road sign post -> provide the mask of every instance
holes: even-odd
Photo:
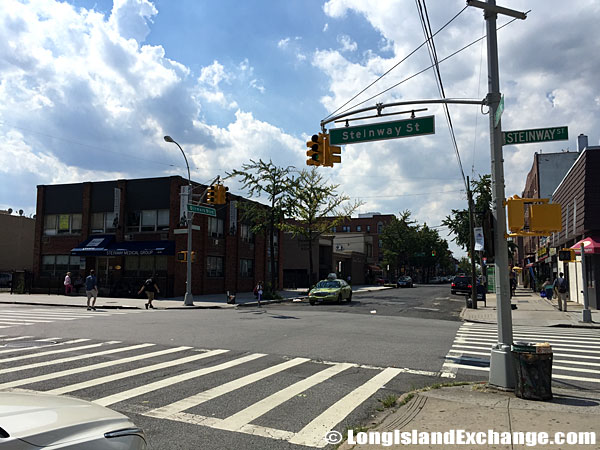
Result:
[[[329,130],[330,138],[330,145],[342,145],[400,138],[405,137],[435,134],[435,123],[434,116],[427,116],[418,118],[396,121],[386,122],[349,127],[333,128]]]

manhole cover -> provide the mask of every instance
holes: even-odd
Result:
[[[3,347],[14,347],[18,348],[29,347],[39,347],[58,344],[56,341],[42,341],[44,342],[38,341],[12,341],[10,342],[6,342],[0,345]]]

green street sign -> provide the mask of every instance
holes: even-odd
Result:
[[[497,109],[496,110],[494,118],[494,127],[497,127],[501,117],[504,110],[504,95],[502,95]]]
[[[194,213],[198,213],[214,217],[216,217],[216,211],[214,208],[210,207],[201,206],[192,204],[187,204],[187,210],[190,212]]]
[[[434,116],[423,117],[398,121],[386,122],[350,127],[333,128],[329,130],[330,140],[330,145],[341,145],[399,138],[421,135],[435,134],[435,127]]]
[[[511,131],[507,131],[503,132],[503,145],[512,145],[529,143],[553,141],[564,140],[568,140],[568,126],[559,127]]]

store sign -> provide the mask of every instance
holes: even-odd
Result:
[[[549,249],[549,256],[551,256],[551,257],[556,255],[557,253],[557,249],[553,247]]]
[[[539,260],[548,256],[548,249],[547,247],[543,247],[537,250],[537,259]]]

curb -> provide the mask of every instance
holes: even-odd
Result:
[[[0,301],[0,304],[25,305],[36,306],[64,307],[81,308],[86,308],[88,305],[61,304],[53,303],[31,302],[18,302]],[[155,307],[155,309],[173,310],[206,309],[229,309],[219,305],[213,306],[187,306]],[[118,305],[103,305],[97,303],[95,308],[110,309],[144,310],[144,306]]]
[[[303,299],[306,297],[294,297],[296,298],[275,299],[269,300],[265,300],[261,301],[261,305],[265,304],[264,305],[280,303],[291,302],[296,299]],[[236,304],[232,305],[236,307],[256,307],[258,306],[258,302],[256,301],[254,302],[248,302]]]

